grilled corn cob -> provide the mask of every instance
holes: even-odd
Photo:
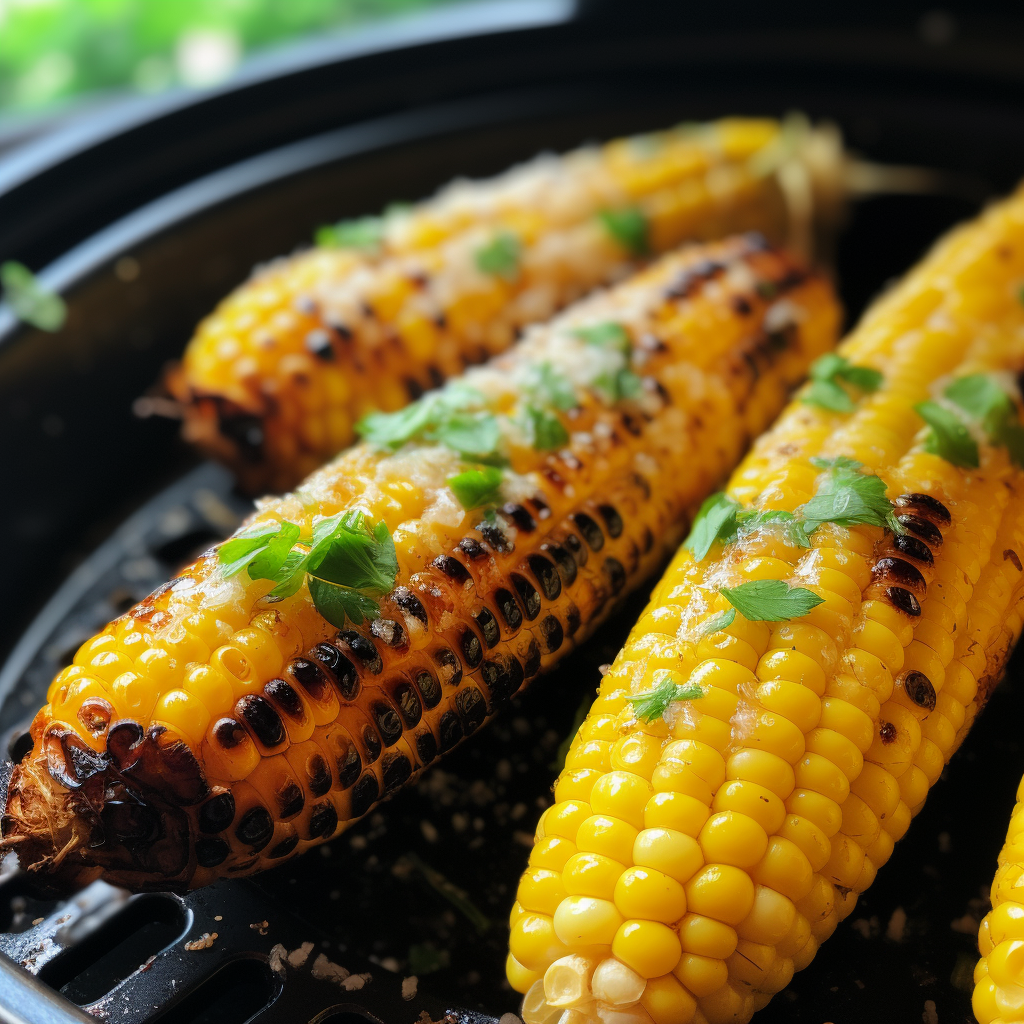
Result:
[[[1024,848],[1024,780],[1017,790],[1017,799],[1005,843],[998,860],[998,867],[991,890],[992,909],[983,920],[979,932],[979,946],[982,956],[975,970],[974,1012],[980,1024],[1008,1024],[1024,1020]]]
[[[574,738],[555,788],[555,803],[543,815],[511,916],[508,980],[525,996],[521,1015],[527,1023],[669,1024],[743,1022],[808,963],[885,863],[992,688],[1021,629],[1024,538],[1024,439],[1016,377],[1024,365],[1024,191],[944,240],[918,269],[873,308],[844,345],[812,368],[812,382],[737,468],[724,495],[709,500],[624,647],[601,682],[596,702]],[[1020,922],[1003,925],[999,937],[1018,935]],[[1019,960],[1018,941],[999,969]],[[1017,877],[1020,868],[1006,868],[1001,885]]]
[[[525,683],[591,631],[620,594],[640,580],[677,539],[686,514],[737,461],[746,443],[782,406],[787,390],[834,340],[839,311],[828,284],[754,236],[671,254],[633,280],[581,304],[551,325],[536,328],[516,349],[396,414],[371,416],[362,427],[367,437],[284,498],[265,501],[243,530],[81,646],[72,665],[57,676],[32,727],[33,749],[15,768],[8,789],[3,843],[28,864],[77,882],[99,873],[132,887],[190,886],[267,867],[337,833],[483,723]]]
[[[559,158],[543,156],[492,181],[456,183],[417,207],[350,225],[342,237],[361,248],[319,248],[269,265],[229,297],[201,325],[167,384],[183,409],[185,436],[234,466],[247,490],[286,490],[352,440],[354,420],[369,409],[397,409],[448,378],[508,347],[523,326],[541,321],[598,284],[616,280],[648,254],[664,252],[687,240],[721,238],[733,231],[758,230],[772,240],[809,245],[812,221],[834,221],[839,202],[841,145],[828,129],[811,130],[798,118],[783,125],[771,120],[725,120],[580,150]]]

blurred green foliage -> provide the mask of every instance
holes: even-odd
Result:
[[[439,0],[0,0],[0,112],[35,111],[77,95],[101,91],[155,92],[176,84],[205,85],[226,77],[244,55],[271,44],[433,4]]]

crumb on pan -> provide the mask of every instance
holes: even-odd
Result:
[[[197,939],[184,944],[184,949],[188,951],[197,951],[211,948],[214,944],[218,937],[218,932],[209,933],[205,932]]]

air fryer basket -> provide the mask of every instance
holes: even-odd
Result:
[[[0,726],[14,758],[24,751],[25,722],[79,642],[235,524],[248,507],[223,469],[196,461],[167,421],[133,418],[132,405],[180,350],[196,321],[257,262],[306,243],[317,224],[421,196],[455,175],[491,173],[542,150],[708,116],[799,110],[840,123],[849,144],[873,159],[955,170],[963,187],[946,194],[872,198],[856,204],[837,253],[836,270],[850,319],[945,227],[975,211],[980,193],[1006,191],[1024,171],[1024,47],[1014,22],[947,22],[954,36],[936,49],[934,31],[914,15],[876,23],[750,30],[709,20],[684,25],[602,12],[576,24],[559,4],[536,4],[534,21],[499,4],[474,14],[484,39],[432,27],[422,38],[335,59],[343,82],[377,82],[414,45],[418,85],[376,106],[353,99],[329,128],[322,46],[305,87],[311,116],[296,136],[268,132],[265,145],[198,162],[164,195],[148,195],[160,182],[134,169],[141,208],[118,210],[116,196],[104,199],[112,221],[96,234],[70,197],[66,250],[43,275],[70,300],[69,324],[55,336],[16,326],[0,308],[0,449],[6,490],[0,520],[6,543],[1,620]],[[639,593],[596,639],[522,696],[488,731],[335,842],[253,880],[225,882],[188,895],[128,895],[98,883],[67,902],[46,901],[16,872],[0,880],[0,1020],[166,1022],[414,1022],[422,1016],[485,1021],[515,1010],[516,998],[502,982],[507,916],[540,809],[547,804],[559,745],[645,600]],[[761,1022],[917,1021],[931,999],[943,1024],[970,1020],[969,981],[975,950],[971,919],[979,916],[1024,757],[1016,726],[1022,709],[1019,656],[933,797],[851,918],[758,1018]],[[45,201],[0,178],[0,209],[19,207],[15,240],[47,258],[60,252],[60,231],[41,213],[35,238],[31,206]],[[40,175],[64,189],[111,145],[110,131]],[[188,133],[190,111],[163,143],[152,137],[151,165]],[[255,100],[250,81],[239,86],[228,114]],[[194,120],[222,117],[196,101]],[[190,951],[185,944],[215,934],[212,944]]]

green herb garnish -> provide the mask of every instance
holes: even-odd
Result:
[[[766,510],[745,510],[738,512],[736,517],[737,529],[737,536],[745,536],[767,526],[783,524],[783,532],[788,542],[797,547],[810,547],[809,534],[814,528],[808,529],[808,525],[794,514],[785,510],[768,509]]]
[[[679,684],[673,677],[679,675],[668,670],[662,670],[660,677],[656,677],[656,684],[653,689],[627,698],[633,706],[637,718],[649,723],[662,719],[669,706],[677,701],[698,699],[704,694],[699,684]]]
[[[701,506],[683,546],[692,551],[696,561],[702,561],[716,540],[726,543],[736,538],[737,528],[736,517],[742,506],[722,492],[718,492],[706,499]]]
[[[878,371],[868,367],[851,364],[846,358],[836,353],[827,353],[816,360],[810,369],[810,387],[802,399],[805,404],[816,405],[836,412],[845,413],[854,412],[855,405],[847,390],[839,382],[843,381],[866,393],[875,392],[882,383],[883,375]]]
[[[735,608],[731,608],[718,613],[704,623],[700,631],[700,638],[702,639],[716,632],[721,631],[729,627],[734,621],[737,613]]]
[[[553,368],[550,363],[543,363],[531,367],[524,388],[539,404],[563,411],[567,411],[577,408],[579,404],[573,384],[566,376]]]
[[[553,451],[562,447],[569,441],[569,435],[559,418],[546,410],[529,404],[524,408],[519,421],[530,438],[532,446],[539,451]]]
[[[599,220],[614,240],[632,255],[641,256],[649,253],[649,228],[647,219],[642,211],[634,207],[602,210],[598,215]]]
[[[858,525],[880,526],[898,534],[904,532],[895,515],[893,505],[886,496],[886,483],[877,475],[861,473],[862,463],[844,456],[832,460],[812,458],[811,463],[819,468],[827,470],[813,497],[796,511],[809,536],[822,523],[828,522],[847,527]]]
[[[931,428],[924,442],[925,450],[942,458],[953,465],[964,468],[977,468],[980,464],[980,457],[977,444],[965,425],[956,414],[931,400],[916,404],[913,408]]]
[[[589,344],[597,347],[613,349],[625,355],[629,355],[632,349],[632,344],[629,334],[623,325],[614,321],[606,321],[574,329],[572,334]]]
[[[316,522],[306,551],[296,547],[301,533],[299,525],[286,521],[262,524],[227,541],[219,547],[218,557],[222,573],[230,577],[245,569],[251,580],[270,579],[276,586],[265,596],[272,601],[292,596],[306,582],[316,608],[330,623],[342,629],[347,619],[357,624],[379,615],[378,598],[393,589],[398,570],[397,551],[384,521],[371,528],[369,517],[359,510],[349,510]]]
[[[55,332],[63,326],[67,313],[66,305],[61,297],[43,287],[33,273],[21,263],[16,261],[6,261],[0,267],[0,283],[3,289],[3,298],[18,319],[47,332]]]
[[[457,383],[427,395],[403,409],[392,413],[369,413],[356,424],[356,432],[366,441],[393,450],[414,439],[443,444],[467,458],[477,461],[503,461],[499,454],[501,435],[497,417],[486,409],[486,399],[481,393],[470,387]]]
[[[825,600],[806,588],[791,587],[783,581],[766,579],[752,581],[730,588],[722,588],[720,592],[744,617],[751,621],[787,621],[804,615]]]
[[[503,478],[503,472],[496,467],[486,466],[480,469],[468,470],[448,478],[447,483],[464,509],[469,510],[496,502],[500,497],[500,488]]]
[[[477,250],[475,254],[476,267],[483,273],[511,280],[515,278],[519,271],[519,263],[521,252],[521,243],[516,235],[508,231],[501,231],[496,234],[492,240]]]
[[[1016,404],[992,376],[977,374],[958,379],[945,389],[944,395],[981,425],[990,443],[1007,447],[1011,460],[1020,465],[1024,465],[1024,430],[1021,426]]]
[[[318,228],[315,234],[315,243],[321,247],[369,250],[378,248],[383,241],[386,224],[385,216],[367,216],[341,221],[332,225],[326,225]]]
[[[609,404],[613,404],[625,400],[637,400],[643,393],[643,384],[640,377],[628,369],[621,369],[613,373],[603,373],[593,380],[593,386],[603,394]]]

